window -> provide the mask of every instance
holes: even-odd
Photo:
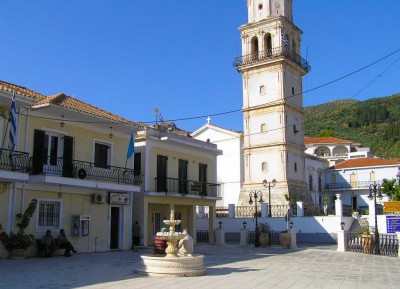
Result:
[[[322,192],[322,180],[321,176],[319,176],[318,181],[318,192]]]
[[[207,164],[199,164],[199,182],[203,183],[202,184],[202,189],[200,193],[200,195],[207,195]]]
[[[312,175],[309,175],[309,189],[312,193],[313,189],[313,179]]]
[[[296,173],[297,171],[297,163],[294,163],[294,169]]]
[[[266,35],[265,33],[264,40],[264,50],[266,50],[266,56],[271,56],[272,54],[272,39],[271,34],[267,33]]]
[[[268,166],[267,162],[262,162],[261,168],[263,172],[267,172],[268,170]]]
[[[263,85],[261,85],[259,89],[260,96],[261,95],[265,95],[266,91],[265,86]]]
[[[297,130],[296,125],[293,125],[293,131],[294,133],[298,133],[300,131]]]
[[[188,161],[186,160],[179,159],[178,171],[179,187],[179,193],[183,194],[187,194],[188,192]]]
[[[262,133],[266,133],[267,131],[267,125],[265,124],[261,124],[261,131]]]
[[[43,231],[48,229],[53,230],[57,230],[61,228],[61,200],[42,200],[38,199],[38,211],[37,226],[38,230]]]
[[[49,165],[53,166],[57,166],[57,162],[58,158],[62,156],[62,143],[61,139],[62,135],[57,134],[49,132],[46,132],[45,135],[44,142],[44,146],[43,148],[44,152],[43,154],[44,158],[43,163]]]
[[[295,92],[295,90],[293,86],[292,88],[292,96],[294,96]]]
[[[101,143],[97,143],[96,141],[95,145],[94,160],[94,165],[97,167],[104,168],[108,168],[110,164],[110,159],[109,148],[110,148],[108,144]]]
[[[259,50],[258,45],[258,39],[257,37],[253,37],[251,41],[251,48],[252,60],[258,60],[258,54]]]
[[[139,152],[140,153],[135,153],[134,156],[134,176],[140,176],[141,174],[141,153]]]

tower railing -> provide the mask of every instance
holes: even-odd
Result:
[[[302,68],[308,72],[311,70],[311,66],[309,65],[308,61],[303,58],[299,55],[287,47],[283,46],[284,47],[278,47],[250,54],[244,55],[245,56],[236,57],[232,65],[236,68],[240,67],[240,66],[252,64],[268,60],[272,60],[281,57],[286,57],[302,67]]]

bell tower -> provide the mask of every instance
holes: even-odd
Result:
[[[248,23],[240,27],[242,44],[242,56],[235,58],[234,67],[242,74],[244,138],[243,150],[244,168],[244,178],[239,199],[239,205],[248,205],[249,191],[256,190],[264,191],[264,200],[268,200],[268,190],[263,187],[263,180],[270,182],[275,178],[276,186],[271,188],[271,205],[277,205],[288,204],[285,200],[285,194],[289,195],[292,199],[308,201],[310,196],[306,181],[305,172],[304,137],[303,128],[304,118],[302,92],[302,77],[311,70],[307,61],[301,57],[301,39],[302,31],[293,23],[292,0],[247,0],[248,12]]]

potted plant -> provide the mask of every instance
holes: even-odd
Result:
[[[287,230],[283,230],[285,231],[280,232],[279,238],[282,248],[289,248],[291,243],[291,238],[289,232]]]
[[[16,234],[12,233],[8,234],[5,232],[0,233],[0,240],[3,244],[5,248],[9,251],[10,258],[15,259],[25,258],[25,252],[30,245],[34,244],[34,236],[30,234],[26,234],[25,230],[28,226],[33,215],[37,205],[37,200],[33,198],[23,214],[21,213],[17,214],[16,218],[18,230]]]
[[[371,254],[372,254],[373,242],[373,237],[371,234],[369,226],[363,226],[358,233],[358,234],[361,238],[361,243],[364,253]]]
[[[270,233],[271,229],[270,225],[266,222],[264,222],[258,224],[259,240],[260,245],[261,247],[265,247],[270,246]]]

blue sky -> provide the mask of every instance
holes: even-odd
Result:
[[[47,95],[51,95],[62,92],[131,120],[141,122],[155,121],[153,109],[157,106],[165,120],[170,120],[203,116],[242,109],[241,75],[232,67],[233,58],[240,55],[241,49],[239,26],[247,22],[247,8],[245,0],[155,0],[151,1],[125,0],[114,1],[94,0],[47,1],[42,0],[28,1],[3,1],[1,10],[0,79],[23,86]],[[302,56],[310,62],[312,70],[303,80],[303,89],[308,90],[343,76],[386,56],[400,48],[400,0],[294,0],[294,22],[304,33],[302,39]],[[370,98],[386,96],[400,92],[400,51],[390,57],[346,79],[325,87],[304,94],[304,105],[308,106],[346,98],[364,100]],[[212,117],[211,123],[233,130],[242,130],[242,112],[237,112]],[[206,116],[190,120],[176,121],[177,126],[193,132],[206,122]]]

